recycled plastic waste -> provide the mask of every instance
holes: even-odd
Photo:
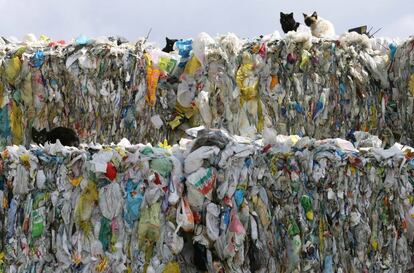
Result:
[[[413,269],[414,225],[414,149],[396,143],[388,149],[381,148],[381,140],[364,132],[355,132],[357,143],[362,143],[358,150],[351,142],[336,138],[317,140],[308,137],[268,135],[269,139],[251,139],[216,130],[194,129],[187,130],[188,135],[172,146],[164,142],[156,146],[139,144],[133,146],[125,138],[117,145],[85,145],[80,149],[62,146],[58,143],[39,147],[9,146],[1,150],[0,165],[0,266],[1,272],[273,272],[408,272]],[[200,162],[195,169],[187,167],[194,161]]]
[[[108,143],[120,141],[124,137],[135,143],[157,143],[167,139],[171,144],[179,141],[185,130],[192,127],[223,128],[233,134],[252,137],[270,128],[281,134],[314,137],[318,139],[337,137],[345,138],[350,131],[365,131],[379,136],[387,147],[397,142],[413,145],[412,125],[414,82],[412,39],[399,43],[385,39],[376,39],[354,33],[348,33],[335,40],[321,40],[304,33],[289,33],[282,39],[276,35],[268,35],[258,39],[242,40],[232,33],[211,38],[207,33],[201,33],[193,39],[177,40],[172,53],[166,53],[144,39],[134,43],[115,37],[91,38],[80,36],[71,42],[55,41],[43,36],[38,40],[31,34],[24,42],[1,40],[0,48],[0,145],[30,144],[30,126],[38,129],[62,126],[74,128],[83,142]]]

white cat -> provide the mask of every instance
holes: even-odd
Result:
[[[329,21],[318,16],[316,12],[313,13],[313,14],[309,16],[305,14],[303,14],[304,16],[304,20],[306,25],[311,28],[311,32],[313,36],[320,38],[333,38],[336,36],[335,31],[333,24]]]

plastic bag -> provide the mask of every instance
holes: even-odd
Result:
[[[134,184],[132,181],[128,181],[125,187],[126,195],[125,205],[124,212],[124,218],[130,227],[132,227],[135,221],[139,219],[140,215],[141,205],[143,200],[143,196],[142,192],[138,189],[139,185],[138,184]]]
[[[31,214],[31,230],[32,238],[36,238],[41,236],[43,233],[45,226],[45,218],[44,209],[43,207],[36,210],[33,210]]]
[[[152,244],[158,241],[160,234],[160,219],[161,207],[159,202],[153,204],[148,206],[144,206],[141,210],[141,217],[139,222],[138,231],[139,243],[140,247],[144,247],[148,244],[147,241]]]
[[[215,41],[211,36],[204,32],[202,32],[194,39],[193,44],[193,54],[195,55],[202,65],[205,65],[205,53],[209,47],[210,45],[215,44]]]
[[[191,152],[186,158],[184,164],[184,169],[185,173],[191,173],[197,170],[199,170],[203,163],[203,160],[211,157],[218,154],[220,150],[217,147],[213,146],[212,147],[208,146],[203,146]]]
[[[10,114],[10,125],[12,133],[12,143],[16,145],[18,145],[23,144],[24,136],[23,134],[24,130],[23,113],[22,111],[16,102],[13,99]]]
[[[195,74],[201,67],[201,64],[197,57],[194,54],[189,61],[187,63],[184,70],[184,74],[186,74],[191,76]]]
[[[29,191],[29,182],[30,176],[29,178],[29,173],[26,168],[22,165],[18,165],[16,171],[16,175],[14,179],[13,188],[13,194],[18,194],[16,195],[23,194],[27,194]]]
[[[410,77],[408,86],[410,91],[413,97],[414,95],[414,75],[413,73]]]
[[[258,86],[259,80],[253,73],[253,67],[254,67],[252,58],[250,54],[244,51],[243,56],[243,63],[237,72],[236,77],[236,81],[241,93],[241,103],[256,98],[258,93]]]
[[[92,228],[90,220],[92,216],[92,213],[98,199],[98,192],[97,187],[95,183],[90,180],[85,188],[84,188],[76,205],[75,212],[75,221],[77,225],[79,225],[80,229],[87,234],[91,233]]]
[[[180,228],[180,226],[179,225],[176,229],[172,222],[167,222],[167,235],[165,241],[165,242],[170,249],[171,251],[174,255],[178,255],[181,251],[182,250],[184,245],[184,241],[182,237],[181,237],[177,234]]]
[[[217,176],[216,173],[215,169],[211,168],[200,168],[195,172],[188,176],[187,181],[187,182],[204,195],[209,195],[215,186]]]
[[[207,233],[208,237],[213,241],[217,240],[219,237],[219,225],[220,217],[219,219],[220,213],[220,209],[217,205],[213,203],[209,203],[207,207],[206,223]]]
[[[121,189],[118,183],[111,183],[103,187],[99,191],[99,207],[103,216],[110,220],[111,220],[121,214],[123,204],[122,200],[122,196]]]
[[[149,52],[150,55],[152,60],[152,64],[155,68],[159,68],[162,72],[169,74],[173,74],[173,73],[177,66],[181,56],[173,54],[164,52],[159,49],[154,49]]]
[[[408,239],[410,242],[414,241],[414,207],[410,207],[412,208],[406,213],[405,217],[407,225],[407,235]]]
[[[157,158],[150,161],[150,168],[154,170],[164,177],[165,178],[169,177],[173,168],[172,162],[167,158]]]
[[[33,67],[38,68],[42,66],[44,62],[44,55],[43,51],[39,50],[37,50],[31,60]]]
[[[184,198],[182,198],[178,209],[177,210],[176,219],[177,225],[187,232],[193,231],[194,227],[194,217],[189,205],[188,201]]]
[[[180,270],[179,264],[176,262],[168,262],[165,266],[162,272],[163,273],[178,273],[182,272]]]
[[[6,106],[2,108],[0,108],[0,137],[1,135],[0,144],[1,146],[5,146],[7,145],[7,141],[10,137],[11,136],[11,132],[9,120],[9,114],[8,107]]]
[[[98,235],[99,240],[102,244],[102,247],[104,251],[108,251],[110,244],[112,236],[111,221],[104,217],[102,217],[100,222],[99,237]]]
[[[187,77],[187,78],[179,83],[177,90],[177,101],[181,106],[186,107],[190,107],[193,100],[196,94],[196,84],[193,78]]]
[[[207,128],[211,127],[212,119],[212,115],[211,110],[209,104],[209,99],[208,95],[210,95],[205,91],[201,91],[198,95],[195,100],[197,107]]]
[[[190,53],[192,49],[192,39],[183,39],[175,42],[175,46],[178,50],[179,55],[183,58],[188,58],[190,57]]]
[[[108,162],[107,164],[105,176],[110,180],[112,181],[116,178],[117,174],[117,170],[115,166],[114,166],[112,162]]]
[[[230,141],[228,135],[222,130],[214,129],[210,129],[208,130],[204,129],[197,132],[197,138],[194,142],[193,146],[191,147],[191,151],[193,151],[203,146],[215,146],[223,150]]]
[[[6,63],[5,73],[6,79],[7,80],[9,84],[13,85],[15,84],[15,80],[17,77],[21,69],[21,62],[19,57],[17,56],[16,56],[12,58]]]
[[[76,38],[75,43],[77,45],[87,45],[92,44],[93,41],[91,39],[84,35],[81,35]]]
[[[170,159],[172,163],[173,167],[171,174],[171,179],[169,185],[169,189],[168,202],[172,205],[176,205],[179,201],[181,196],[184,189],[184,185],[181,180],[183,176],[182,169],[182,164],[178,158],[174,156],[171,156]]]
[[[159,78],[161,73],[159,69],[153,66],[151,58],[148,54],[145,54],[148,63],[147,66],[146,73],[147,71],[147,93],[145,99],[147,103],[151,106],[155,106],[156,100],[156,94],[158,83]]]

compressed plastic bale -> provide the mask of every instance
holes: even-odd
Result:
[[[191,43],[182,39],[183,48],[176,48],[184,57],[185,68],[179,66],[171,73],[170,60],[177,60],[177,53],[165,53],[145,42],[116,44],[113,39],[101,38],[95,40],[87,38],[77,46],[76,42],[68,44],[46,40],[30,40],[26,48],[15,42],[8,43],[9,50],[1,57],[3,61],[2,74],[6,79],[6,92],[15,98],[20,95],[24,105],[23,121],[38,128],[65,126],[75,127],[84,141],[115,142],[126,136],[136,142],[148,141],[177,140],[188,126],[205,125],[209,127],[225,128],[232,133],[253,137],[264,128],[271,128],[282,134],[308,135],[316,138],[343,137],[351,130],[363,130],[377,135],[388,129],[393,132],[393,140],[411,142],[410,117],[414,103],[412,94],[403,90],[410,90],[410,63],[412,59],[410,39],[400,42],[389,39],[373,39],[354,33],[347,34],[335,41],[314,39],[300,31],[287,34],[285,38],[276,40],[266,34],[262,39],[241,40],[231,33],[213,38],[203,33]],[[249,95],[238,79],[246,63],[243,56],[250,56],[253,68],[245,71],[256,86],[256,91]],[[190,89],[191,96],[177,96],[178,90]],[[159,116],[164,126],[149,122],[153,116]],[[191,77],[191,88],[180,89],[187,84]],[[27,136],[24,140],[26,146],[32,140]],[[7,144],[12,144],[12,138],[5,137]],[[193,49],[189,52],[189,43]],[[203,59],[201,64],[198,56]]]
[[[216,183],[229,182],[223,198],[217,198],[214,193],[215,187],[208,201],[191,182],[197,173],[183,174],[176,165],[173,169],[174,175],[185,175],[187,192],[183,192],[180,205],[188,201],[184,206],[194,218],[197,228],[193,230],[187,225],[189,221],[182,209],[169,206],[165,195],[157,188],[157,184],[146,183],[142,178],[153,175],[149,171],[149,164],[136,164],[143,160],[163,158],[161,150],[130,146],[127,150],[107,148],[101,152],[115,158],[118,153],[129,159],[116,164],[125,171],[119,174],[115,183],[101,177],[97,183],[85,180],[75,187],[70,181],[63,181],[62,195],[53,189],[46,187],[39,192],[36,183],[23,190],[16,191],[20,201],[11,200],[6,187],[4,198],[9,207],[7,214],[8,238],[20,237],[22,231],[30,230],[35,245],[40,246],[49,233],[47,227],[54,216],[68,224],[73,220],[81,227],[72,236],[51,224],[52,229],[59,233],[59,260],[77,261],[78,256],[64,250],[78,245],[80,233],[95,239],[93,255],[102,255],[95,261],[85,263],[100,270],[119,263],[117,256],[132,262],[132,256],[117,250],[125,241],[116,241],[124,236],[132,243],[127,243],[144,262],[133,265],[136,270],[163,268],[174,257],[158,251],[157,240],[166,240],[168,250],[180,254],[186,247],[176,227],[183,223],[189,237],[197,240],[196,251],[201,255],[195,263],[183,260],[177,261],[180,266],[210,267],[232,263],[231,267],[236,270],[249,264],[255,268],[275,272],[305,268],[318,271],[347,270],[351,268],[377,270],[378,266],[370,260],[369,252],[373,251],[380,255],[393,252],[392,248],[385,247],[383,238],[391,239],[395,236],[387,229],[401,227],[404,231],[396,244],[397,258],[388,261],[389,265],[404,270],[409,268],[409,245],[412,240],[412,207],[410,199],[412,192],[413,149],[399,145],[387,150],[365,147],[358,151],[343,140],[337,139],[316,140],[304,138],[285,146],[279,145],[291,137],[279,136],[269,144],[252,146],[242,138],[230,136],[226,148],[233,152],[225,155],[227,163],[219,166],[212,160],[203,163],[210,168],[218,168]],[[71,151],[62,146],[56,144],[52,147],[34,147],[28,152],[24,148],[10,147],[1,153],[4,166],[1,170],[5,176],[14,175],[19,168],[23,171],[27,166],[42,167],[48,180],[55,174],[47,169],[58,167],[49,163],[73,152],[77,155],[88,152],[81,150]],[[61,214],[45,216],[43,212],[50,199],[41,191],[52,191],[52,204],[64,204]],[[19,219],[18,211],[22,208],[30,213],[30,225],[22,223],[22,229],[15,229],[15,219]],[[115,194],[120,201],[118,183],[125,185],[125,201],[111,203],[107,195]],[[159,229],[167,218],[172,223],[167,237]],[[93,170],[94,157],[87,157],[82,171]],[[345,264],[346,245],[355,251],[349,264]],[[349,231],[344,235],[342,227],[343,223],[337,215],[348,218]],[[94,226],[84,230],[79,223],[80,214],[84,215],[84,225]],[[215,241],[214,246],[199,244],[208,238]],[[191,202],[192,190],[198,194],[194,208]],[[389,194],[395,193],[392,203],[381,188],[386,188]],[[208,255],[212,250],[219,256],[209,260]],[[162,257],[168,259],[160,266],[156,261]],[[260,246],[260,257],[253,256],[252,251],[257,251]],[[90,178],[96,175],[91,172],[81,174]],[[317,184],[323,192],[311,191]],[[333,235],[338,246],[333,250]],[[388,162],[398,163],[395,170]],[[390,214],[391,209],[397,209],[400,213]],[[159,201],[161,196],[165,197],[164,206]],[[175,157],[166,151],[165,158]],[[197,217],[206,214],[205,222]],[[323,257],[315,255],[316,247]],[[184,163],[174,158],[175,165]],[[255,150],[247,153],[243,152],[246,148]],[[127,225],[123,225],[119,218],[125,219]],[[347,208],[344,202],[348,202],[353,205]],[[131,157],[138,152],[142,157]],[[206,136],[200,133],[200,142]],[[104,168],[98,175],[103,176]],[[89,205],[86,210],[82,203]]]

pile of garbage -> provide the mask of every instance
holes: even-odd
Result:
[[[414,149],[397,144],[384,150],[380,139],[364,132],[355,132],[353,143],[337,138],[321,140],[298,136],[268,135],[263,139],[253,139],[229,134],[225,131],[194,128],[186,130],[187,136],[171,146],[166,142],[153,146],[149,144],[132,145],[125,139],[115,146],[85,145],[80,149],[65,147],[59,143],[40,147],[9,146],[0,152],[0,241],[0,272],[7,272],[278,272],[406,272],[413,268],[414,226]]]
[[[4,146],[14,144],[28,145],[31,141],[30,128],[40,129],[61,126],[74,128],[84,142],[106,143],[117,142],[125,137],[134,143],[159,142],[165,139],[174,144],[183,137],[186,129],[199,126],[227,129],[231,134],[252,137],[267,128],[275,129],[279,134],[293,134],[318,138],[345,137],[349,131],[365,131],[381,136],[390,146],[395,141],[412,144],[411,127],[412,101],[409,89],[412,70],[406,68],[412,64],[411,40],[398,44],[353,33],[345,34],[337,40],[321,40],[301,32],[289,34],[283,39],[276,35],[268,35],[258,39],[242,40],[232,33],[214,38],[203,32],[193,39],[182,39],[175,43],[173,52],[167,53],[143,39],[134,44],[119,38],[92,39],[82,36],[67,44],[44,37],[23,42],[0,41],[0,144]]]

